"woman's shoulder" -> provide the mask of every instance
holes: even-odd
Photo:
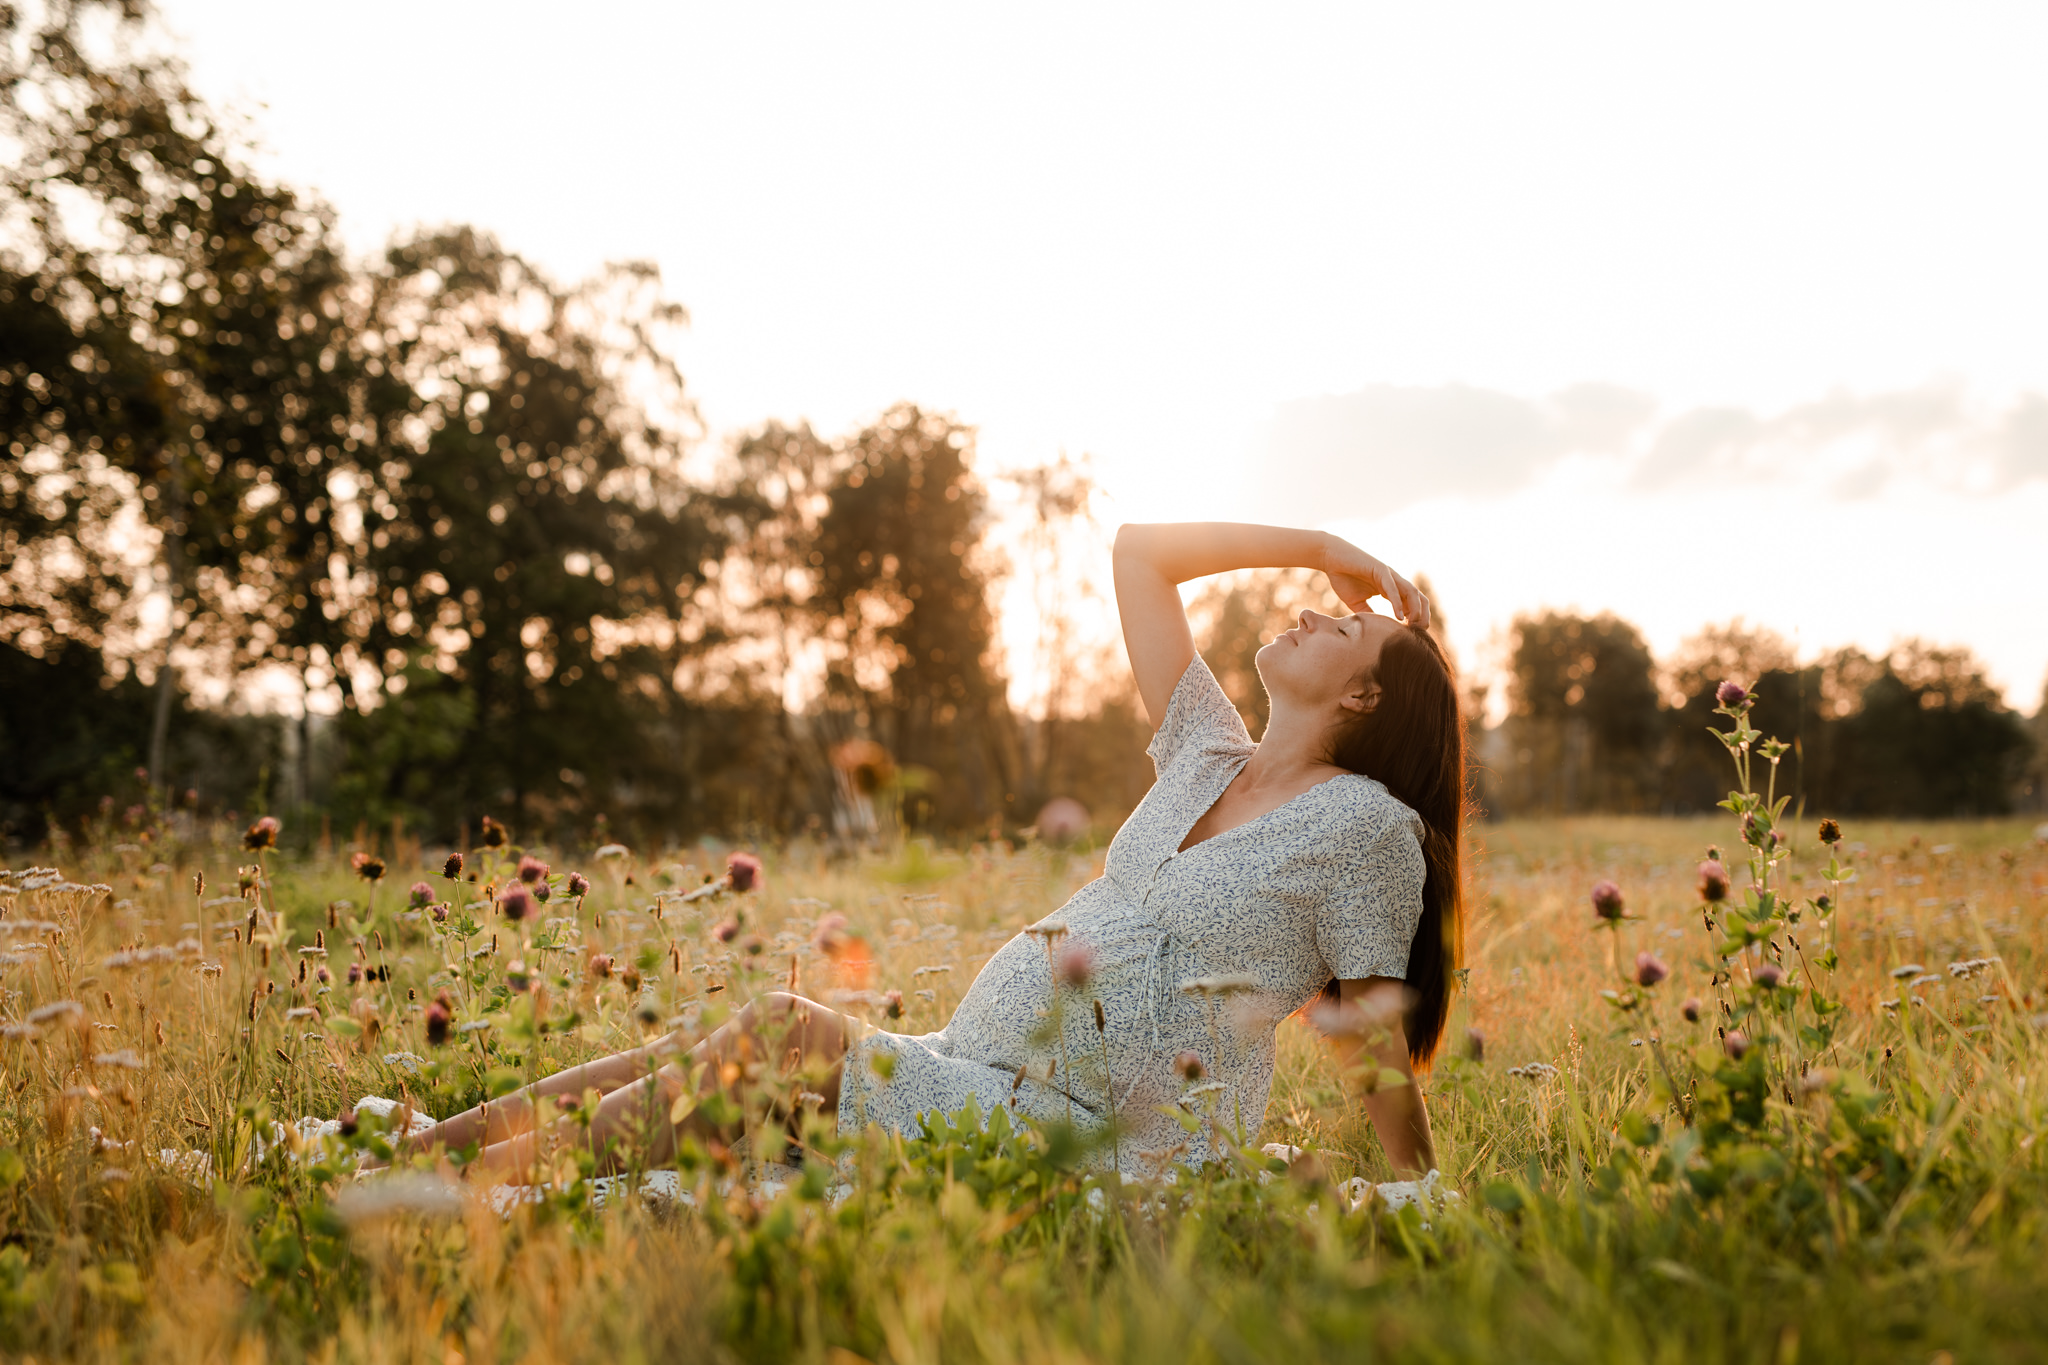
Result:
[[[1338,789],[1339,798],[1334,811],[1336,820],[1362,843],[1375,843],[1397,831],[1406,830],[1419,842],[1423,827],[1421,816],[1397,797],[1379,780],[1360,773],[1347,773],[1331,781],[1331,787]]]
[[[1161,773],[1184,753],[1248,753],[1254,747],[1242,719],[1202,657],[1197,651],[1172,692],[1166,712],[1147,750]]]

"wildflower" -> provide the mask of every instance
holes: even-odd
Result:
[[[351,1108],[339,1116],[338,1123],[338,1131],[342,1137],[354,1137],[359,1129],[359,1122],[356,1110]]]
[[[504,846],[508,840],[508,833],[505,826],[490,816],[486,815],[481,818],[481,837],[485,847],[498,848]]]
[[[443,1002],[443,997],[430,1004],[425,1011],[425,1037],[430,1046],[439,1047],[445,1045],[449,1037],[452,1017],[451,1012]]]
[[[1466,1047],[1467,1057],[1476,1064],[1483,1064],[1485,1053],[1485,1040],[1482,1031],[1475,1027],[1466,1030]]]
[[[532,885],[547,878],[551,870],[549,864],[531,856],[522,856],[518,864],[517,875],[521,882]]]
[[[514,885],[503,892],[499,899],[499,905],[502,912],[507,918],[515,922],[523,920],[533,909],[532,898],[522,886]]]
[[[814,930],[812,938],[814,948],[829,959],[837,960],[848,948],[850,940],[846,931],[848,922],[844,914],[832,913],[821,918]]]
[[[347,984],[354,986],[361,984],[364,976],[362,964],[357,962],[350,962],[347,971]]]
[[[54,1021],[69,1022],[84,1015],[85,1007],[77,1001],[67,999],[49,1003],[30,1011],[26,1017],[27,1024],[38,1025]]]
[[[602,860],[618,858],[628,856],[630,851],[626,846],[616,843],[611,843],[603,846],[598,849],[595,856]]]
[[[1635,974],[1638,985],[1645,988],[1654,987],[1669,976],[1669,967],[1653,953],[1646,950],[1637,953]]]
[[[351,864],[356,874],[365,880],[374,883],[380,880],[385,875],[386,866],[383,860],[373,853],[359,851],[352,856]]]
[[[533,884],[533,895],[536,901],[544,903],[550,899],[552,893],[550,884],[544,880]]]
[[[1179,989],[1187,993],[1229,996],[1257,990],[1257,978],[1244,974],[1201,976],[1181,983]]]
[[[1717,903],[1726,899],[1730,889],[1730,879],[1725,867],[1715,855],[1700,864],[1698,870],[1698,890],[1702,900],[1708,903]]]
[[[642,986],[642,975],[636,966],[629,964],[620,972],[620,981],[629,992],[637,994]]]
[[[460,879],[465,861],[460,851],[450,852],[444,864],[442,875],[445,879],[453,881]]]
[[[238,867],[238,894],[246,898],[256,887],[260,878],[261,870],[260,866],[253,865],[245,867]]]
[[[1202,1079],[1206,1072],[1205,1066],[1198,1055],[1191,1050],[1181,1052],[1174,1060],[1173,1068],[1186,1084],[1192,1084]]]
[[[766,943],[758,934],[749,934],[740,943],[741,951],[750,956],[758,956],[765,951]]]
[[[1745,1034],[1738,1030],[1730,1030],[1725,1035],[1723,1041],[1725,1051],[1732,1060],[1740,1061],[1749,1049],[1750,1044]]]
[[[1750,695],[1745,688],[1731,680],[1725,680],[1717,687],[1716,698],[1721,707],[1731,709],[1738,708],[1750,701]]]
[[[428,912],[436,923],[445,924],[449,917],[450,905],[445,902],[438,902],[428,907]]]
[[[1839,824],[1835,819],[1822,819],[1819,824],[1818,834],[1819,840],[1823,843],[1831,845],[1838,844],[1842,838],[1842,832]]]
[[[883,1000],[883,1011],[886,1017],[892,1020],[900,1019],[903,1015],[904,1009],[902,992],[896,989],[892,989],[884,993]]]
[[[264,816],[255,821],[245,832],[243,839],[245,850],[258,852],[275,848],[281,827],[280,823],[274,816]]]
[[[1774,964],[1765,962],[1754,968],[1751,974],[1754,983],[1768,990],[1774,990],[1784,983],[1785,975],[1781,968]]]
[[[742,852],[734,852],[728,856],[726,881],[735,893],[743,893],[760,888],[762,881],[762,863],[756,856]]]
[[[203,897],[206,883],[204,871],[195,872],[193,879],[193,893],[195,897]]]
[[[1594,885],[1591,892],[1591,901],[1599,917],[1604,920],[1614,921],[1623,917],[1624,903],[1622,892],[1612,881],[1602,880]]]
[[[1702,1002],[1696,997],[1691,997],[1686,1000],[1681,1007],[1681,1013],[1688,1023],[1698,1023],[1702,1012]]]
[[[431,885],[423,880],[415,883],[409,888],[409,902],[412,909],[423,909],[433,901],[434,895]]]
[[[610,955],[602,953],[592,954],[588,964],[588,969],[591,976],[601,979],[608,979],[612,974],[615,959]]]
[[[1901,980],[1922,975],[1925,971],[1924,965],[1917,963],[1908,963],[1892,969],[1889,974],[1893,979]]]
[[[1069,939],[1058,951],[1054,960],[1054,976],[1058,983],[1080,989],[1085,989],[1092,974],[1094,963],[1094,953],[1092,948],[1084,942]]]
[[[313,974],[317,983],[321,985],[331,985],[333,978],[331,970],[324,964],[317,967]]]
[[[590,884],[587,878],[580,873],[571,873],[567,879],[566,888],[570,895],[579,899],[587,894],[590,888]]]
[[[515,992],[527,992],[533,984],[533,977],[522,960],[514,960],[506,964],[505,977],[508,987]]]
[[[1833,909],[1832,897],[1825,893],[1815,899],[1815,907],[1824,916]]]

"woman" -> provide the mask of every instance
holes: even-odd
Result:
[[[753,1001],[677,1061],[678,1039],[569,1069],[530,1088],[532,1094],[606,1093],[588,1130],[564,1128],[559,1137],[593,1144],[645,1135],[644,1156],[665,1161],[680,1126],[717,1131],[683,1094],[737,1083],[748,1062],[775,1059],[804,1073],[845,1132],[871,1123],[915,1133],[920,1115],[977,1104],[1116,1132],[1119,1169],[1210,1159],[1220,1143],[1256,1135],[1269,1097],[1277,1022],[1314,1001],[1347,1071],[1371,1075],[1362,1100],[1393,1168],[1405,1176],[1436,1166],[1420,1087],[1376,1083],[1389,1068],[1410,1081],[1440,1043],[1461,942],[1459,850],[1464,801],[1463,735],[1451,669],[1428,631],[1429,604],[1413,585],[1358,548],[1325,533],[1235,524],[1125,525],[1114,546],[1116,592],[1129,658],[1156,735],[1149,748],[1158,780],[1112,841],[1102,877],[1078,891],[1057,915],[1015,937],[986,962],[944,1030],[917,1037],[875,1032],[810,1000],[778,992]],[[1256,656],[1272,714],[1256,745],[1193,646],[1177,584],[1245,567],[1320,569],[1354,614],[1339,619],[1309,611]],[[446,1120],[408,1145],[484,1143],[483,1171],[530,1169],[537,1141],[524,1092]],[[1171,1115],[1177,1103],[1203,1117],[1192,1133]],[[1401,620],[1370,612],[1373,596],[1385,597]]]

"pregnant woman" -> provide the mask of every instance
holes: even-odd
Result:
[[[1112,841],[1102,876],[990,957],[944,1029],[917,1037],[879,1032],[805,998],[779,992],[756,999],[677,1060],[683,1040],[668,1040],[571,1069],[532,1086],[531,1094],[606,1093],[593,1123],[558,1128],[558,1141],[643,1140],[642,1153],[658,1162],[674,1149],[671,1106],[693,1082],[707,1093],[737,1071],[725,1063],[769,1056],[800,1066],[849,1132],[870,1124],[915,1134],[920,1116],[977,1104],[1116,1132],[1120,1170],[1211,1159],[1219,1142],[1257,1134],[1272,1085],[1276,1025],[1313,1001],[1347,1073],[1414,1075],[1440,1044],[1462,937],[1460,847],[1466,758],[1454,678],[1428,627],[1429,604],[1413,585],[1358,548],[1325,533],[1236,524],[1125,525],[1114,546],[1116,595],[1131,666],[1156,733],[1149,748],[1157,781]],[[1272,718],[1256,744],[1194,647],[1176,585],[1242,567],[1319,569],[1354,614],[1336,618],[1309,611],[1256,655]],[[538,1138],[523,1094],[445,1120],[407,1146],[484,1144],[483,1171],[529,1170]],[[1419,1086],[1367,1084],[1362,1101],[1395,1171],[1421,1175],[1436,1164]],[[1194,1107],[1207,1119],[1191,1133],[1170,1115],[1194,1074],[1207,1077]],[[1395,616],[1370,611],[1372,597],[1385,598]],[[711,1125],[694,1111],[682,1127]]]

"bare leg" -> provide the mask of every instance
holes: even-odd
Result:
[[[660,1064],[661,1057],[681,1054],[685,1044],[673,1033],[644,1046],[571,1067],[496,1100],[492,1100],[444,1120],[415,1137],[405,1138],[395,1144],[399,1156],[440,1146],[457,1149],[478,1141],[487,1145],[532,1127],[535,1097],[565,1095],[580,1098],[585,1090],[594,1088],[606,1096],[644,1076]]]
[[[557,1124],[556,1138],[582,1138],[608,1171],[616,1169],[624,1142],[643,1138],[639,1156],[653,1164],[672,1158],[678,1130],[667,1118],[676,1099],[686,1093],[691,1072],[701,1065],[698,1098],[723,1090],[739,1099],[749,1062],[761,1062],[789,1074],[819,1070],[814,1092],[836,1113],[842,1061],[852,1037],[851,1020],[815,1002],[784,992],[771,992],[753,1001],[677,1061],[648,1073],[659,1044],[605,1060],[605,1065],[632,1057],[642,1069],[604,1096],[586,1137],[566,1124]],[[500,1175],[533,1168],[545,1136],[528,1129],[489,1142],[471,1169]],[[680,1127],[728,1140],[735,1135],[693,1111]],[[498,1101],[491,1105],[488,1128],[498,1132]],[[472,1131],[483,1131],[481,1119]]]

